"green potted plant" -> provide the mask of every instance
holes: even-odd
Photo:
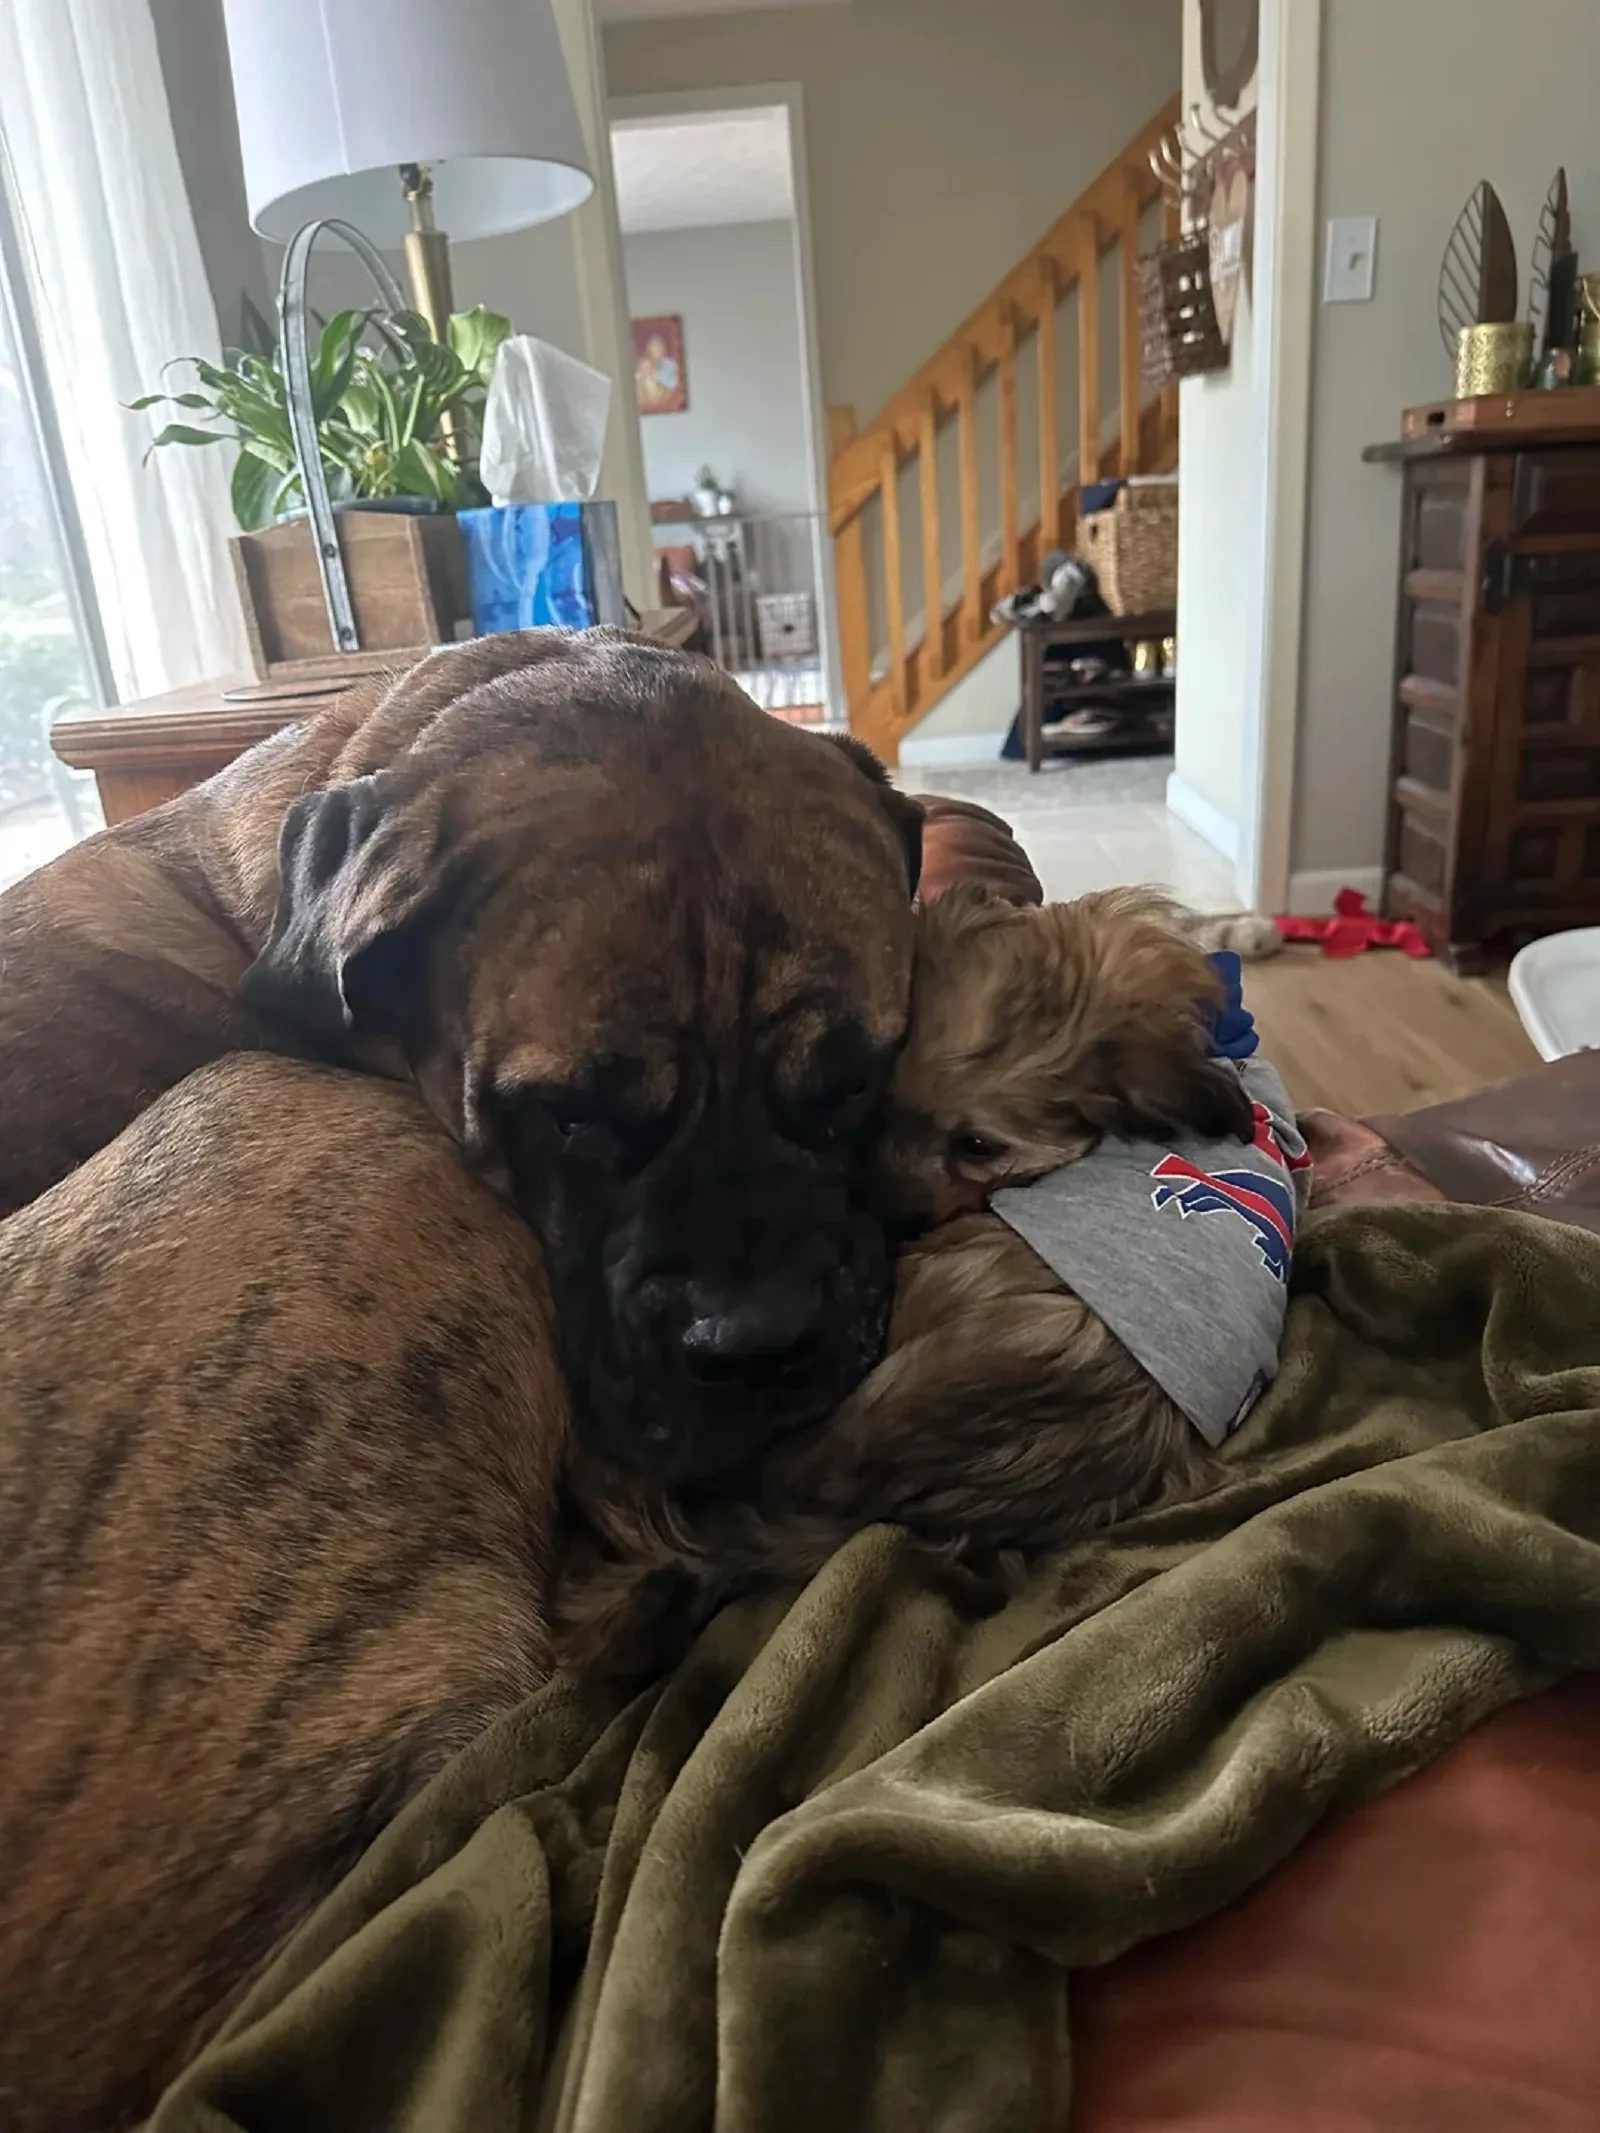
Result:
[[[500,345],[512,329],[508,319],[479,307],[451,318],[448,341],[441,344],[415,312],[344,311],[323,324],[309,370],[312,408],[330,496],[345,517],[339,535],[364,649],[383,656],[448,640],[471,611],[453,511],[487,501],[475,471],[481,411]],[[222,365],[185,357],[196,381],[189,390],[147,395],[131,404],[138,412],[165,405],[180,415],[158,431],[149,448],[237,445],[231,497],[240,530],[232,545],[257,670],[263,677],[339,659],[329,630],[291,433],[284,369],[277,356],[232,349]]]

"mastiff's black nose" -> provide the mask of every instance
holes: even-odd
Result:
[[[691,1316],[681,1335],[681,1351],[690,1374],[702,1383],[741,1382],[754,1386],[772,1382],[804,1363],[815,1346],[820,1328],[822,1303],[819,1285],[812,1281],[777,1277],[736,1289],[722,1289],[692,1282],[689,1293]]]

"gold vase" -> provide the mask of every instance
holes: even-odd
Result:
[[[1458,337],[1455,388],[1456,399],[1503,395],[1517,391],[1526,383],[1533,355],[1533,328],[1528,321],[1475,324],[1461,329]]]
[[[1600,318],[1584,315],[1580,327],[1579,342],[1574,369],[1574,383],[1584,386],[1600,386]]]

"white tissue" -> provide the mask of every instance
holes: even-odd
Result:
[[[598,481],[613,388],[611,378],[549,344],[525,335],[508,337],[500,346],[485,405],[480,463],[481,478],[496,506],[517,503],[584,502],[592,498]]]

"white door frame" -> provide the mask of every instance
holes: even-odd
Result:
[[[781,107],[787,111],[796,240],[797,295],[800,324],[810,508],[815,516],[813,539],[815,581],[819,590],[819,638],[832,718],[843,720],[844,690],[837,638],[834,550],[828,527],[828,474],[827,429],[818,332],[802,84],[793,82],[611,97],[607,109],[612,120],[682,116]]]
[[[1246,588],[1249,616],[1236,872],[1239,896],[1249,908],[1277,913],[1288,909],[1302,646],[1316,288],[1322,0],[1261,0],[1252,370],[1263,415],[1258,448],[1262,510]]]

